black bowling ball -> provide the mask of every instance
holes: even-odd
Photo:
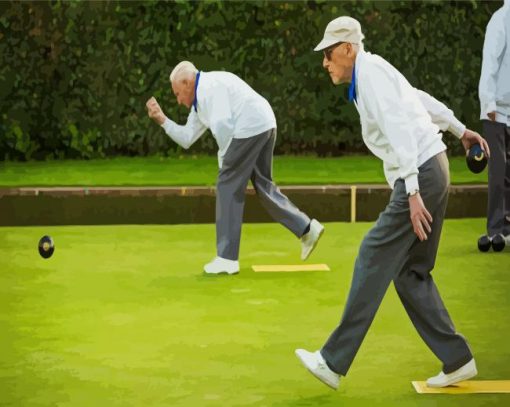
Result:
[[[486,235],[482,235],[478,240],[478,249],[482,252],[488,252],[491,247],[491,239]]]
[[[39,253],[42,257],[46,259],[52,256],[55,248],[53,240],[50,236],[44,235],[40,240],[38,246]]]

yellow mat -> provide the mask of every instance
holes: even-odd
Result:
[[[485,381],[466,381],[460,382],[454,385],[442,388],[434,388],[428,387],[424,381],[413,381],[412,383],[417,392],[421,394],[456,394],[479,393],[510,393],[510,380],[489,380]]]
[[[253,271],[258,272],[290,272],[313,271],[329,271],[330,269],[327,264],[307,264],[305,265],[252,265]]]

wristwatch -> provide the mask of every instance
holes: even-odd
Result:
[[[408,198],[409,197],[416,195],[418,192],[419,194],[419,189],[415,189],[411,190],[408,194]]]

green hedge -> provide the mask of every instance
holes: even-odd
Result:
[[[346,86],[334,87],[321,67],[322,56],[312,51],[330,20],[340,15],[350,15],[360,20],[366,36],[366,49],[383,56],[403,72],[412,84],[429,92],[449,105],[466,124],[479,130],[479,108],[477,92],[485,27],[491,15],[502,3],[469,1],[453,2],[332,2],[316,1],[270,2],[266,1],[222,2],[163,2],[155,1],[133,2],[0,2],[0,157],[7,159],[84,158],[125,155],[174,154],[180,150],[161,130],[146,117],[145,100],[152,95],[158,97],[169,116],[184,122],[188,111],[177,107],[168,82],[168,75],[174,65],[182,59],[190,59],[202,70],[227,70],[238,74],[269,100],[277,116],[279,131],[278,152],[332,154],[364,150],[360,133],[359,118],[353,106],[346,103]],[[203,137],[192,147],[194,152],[213,153],[216,149],[214,138]],[[448,136],[448,141],[458,153],[461,145]]]

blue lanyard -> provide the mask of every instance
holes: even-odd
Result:
[[[351,81],[348,92],[348,96],[349,102],[356,101],[356,83],[355,66],[353,66],[352,80]]]
[[[195,83],[195,93],[193,102],[193,106],[195,110],[196,113],[197,111],[197,90],[200,76],[200,72],[201,71],[197,72]]]

